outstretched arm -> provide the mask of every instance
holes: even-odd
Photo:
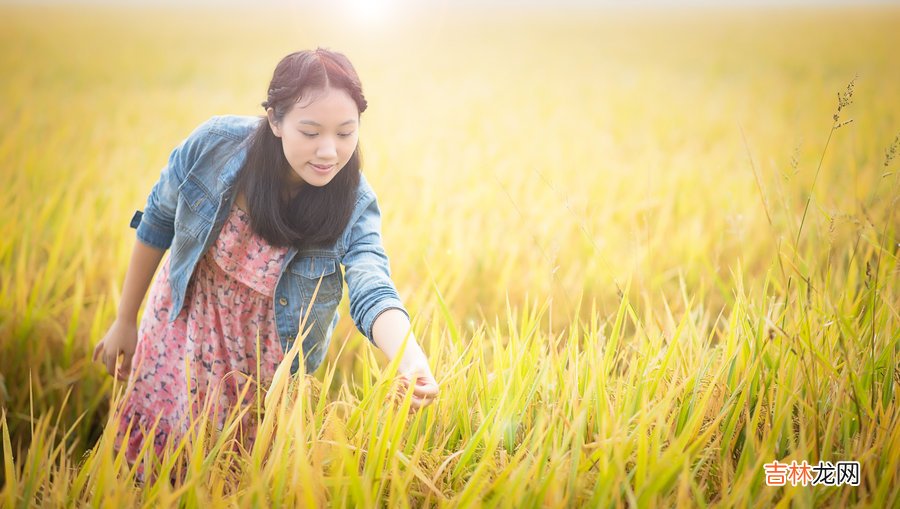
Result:
[[[407,383],[414,380],[414,385],[411,406],[411,411],[417,410],[431,404],[439,392],[439,388],[430,369],[427,357],[418,343],[411,329],[409,320],[402,311],[392,308],[379,315],[373,326],[373,341],[391,360],[396,357],[407,334],[410,336],[399,364],[398,371]]]
[[[380,234],[381,226],[380,210],[376,199],[372,198],[351,228],[347,241],[348,249],[342,261],[345,268],[344,276],[348,286],[350,301],[350,313],[357,328],[392,360],[398,355],[401,344],[409,332],[410,336],[399,366],[400,375],[406,378],[407,382],[415,380],[412,404],[412,410],[426,406],[432,402],[438,391],[438,387],[430,370],[427,359],[411,331],[409,316],[402,303],[390,275],[389,260],[383,248]]]

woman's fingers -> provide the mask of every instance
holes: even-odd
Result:
[[[414,387],[414,396],[425,399],[431,399],[437,396],[439,392],[439,387],[432,377],[423,377],[418,378]]]
[[[435,399],[432,397],[427,397],[423,398],[413,397],[412,401],[416,408],[422,408],[429,405],[433,403]]]
[[[412,385],[413,392],[411,396],[410,413],[414,412],[429,405],[433,402],[439,391],[438,385],[431,376],[417,376],[415,385]],[[396,393],[394,394],[396,402],[400,403],[409,389],[411,380],[409,375],[401,375],[397,381],[398,384]]]
[[[105,348],[105,343],[102,339],[95,347],[92,354],[92,361],[95,362],[99,361],[104,364],[107,370],[110,375],[115,375],[115,359],[110,359],[111,355],[109,355]]]
[[[131,367],[131,360],[127,353],[123,356],[123,360],[119,368],[117,374],[117,378],[121,381],[127,380],[129,376]]]
[[[123,380],[127,377],[129,373],[125,371],[126,362],[124,358],[128,356],[123,351],[119,350],[118,352],[107,354],[107,368],[110,375],[115,377],[119,380]],[[119,361],[119,356],[122,355],[122,361]],[[117,368],[117,362],[119,365]]]
[[[98,355],[103,349],[104,342],[101,340],[95,347],[92,354],[92,361],[95,362],[98,360]]]
[[[410,400],[410,404],[409,411],[411,413],[421,409],[428,406],[434,402],[434,398],[421,398],[413,396]],[[402,404],[403,398],[398,396],[395,401],[398,405]]]
[[[104,359],[107,369],[108,373],[112,376],[116,376],[115,362],[116,364],[117,353],[109,352],[104,352]]]
[[[411,403],[410,412],[420,410],[434,403],[435,399],[434,397],[429,397],[423,398],[413,397]]]

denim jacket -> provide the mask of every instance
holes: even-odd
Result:
[[[277,332],[283,349],[286,353],[298,335],[301,317],[309,308],[313,292],[321,276],[321,285],[306,322],[309,332],[302,344],[306,373],[312,373],[322,362],[339,316],[337,308],[342,296],[344,279],[347,284],[350,303],[349,312],[357,329],[372,342],[372,325],[382,312],[395,307],[409,316],[390,277],[389,261],[380,241],[381,217],[375,194],[362,174],[353,212],[347,226],[337,242],[330,247],[298,250],[292,246],[286,253],[274,293],[273,302]],[[213,117],[199,126],[173,151],[148,197],[144,212],[136,211],[131,222],[138,239],[148,245],[164,250],[171,248],[169,279],[173,306],[168,319],[173,322],[182,309],[188,284],[197,262],[215,241],[229,214],[234,200],[233,184],[244,161],[251,136],[262,117],[226,115]],[[291,367],[292,375],[299,370],[299,359],[295,359]],[[338,265],[344,265],[343,276]]]

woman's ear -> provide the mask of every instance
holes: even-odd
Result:
[[[273,108],[269,107],[266,111],[270,128],[275,136],[281,138],[281,128],[279,122],[276,121]]]

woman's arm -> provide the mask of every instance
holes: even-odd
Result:
[[[166,251],[148,245],[136,238],[126,275],[116,318],[103,338],[96,346],[93,352],[93,361],[99,360],[106,366],[108,373],[120,380],[126,380],[131,370],[131,365],[137,342],[137,314],[155,272],[163,256]],[[116,365],[120,354],[125,355],[118,369]]]
[[[208,134],[217,119],[213,117],[199,126],[171,152],[167,164],[162,170],[148,197],[144,212],[138,211],[132,219],[131,227],[136,229],[136,239],[123,285],[123,289],[116,318],[107,333],[94,349],[93,360],[103,360],[109,373],[123,380],[127,378],[137,340],[137,314],[152,279],[166,250],[170,247],[174,236],[174,223],[178,201],[178,190],[207,140]],[[116,363],[119,353],[125,353],[123,364],[116,371]]]
[[[373,341],[378,348],[384,352],[389,359],[395,358],[398,353],[404,339],[408,332],[410,337],[405,351],[409,352],[414,346],[418,347],[416,339],[410,328],[410,323],[405,314],[398,309],[392,308],[386,310],[377,317],[372,328]]]
[[[399,362],[398,371],[407,382],[415,380],[411,412],[431,403],[438,392],[438,386],[432,374],[426,357],[411,330],[409,318],[390,276],[389,260],[383,248],[380,234],[381,218],[377,198],[373,197],[350,230],[347,252],[342,261],[345,268],[344,275],[349,291],[351,316],[357,328],[392,360],[398,355],[401,344],[408,334],[410,335],[406,348]]]
[[[136,324],[138,311],[160,262],[164,255],[165,251],[146,244],[137,238],[132,251],[131,259],[125,276],[121,298],[116,319]]]
[[[381,216],[377,200],[372,196],[350,229],[346,242],[347,250],[341,261],[344,268],[344,278],[348,288],[350,315],[359,331],[378,347],[374,340],[373,326],[375,321],[390,310],[396,311],[408,316],[391,277],[389,259],[383,247],[381,237]]]
[[[391,308],[378,315],[372,327],[373,341],[390,359],[394,359],[398,354],[404,340],[408,332],[409,338],[399,363],[398,371],[404,379],[403,390],[409,381],[415,380],[414,389],[410,410],[414,411],[431,404],[439,392],[439,388],[430,369],[427,357],[417,341],[411,329],[407,316],[399,309]]]

